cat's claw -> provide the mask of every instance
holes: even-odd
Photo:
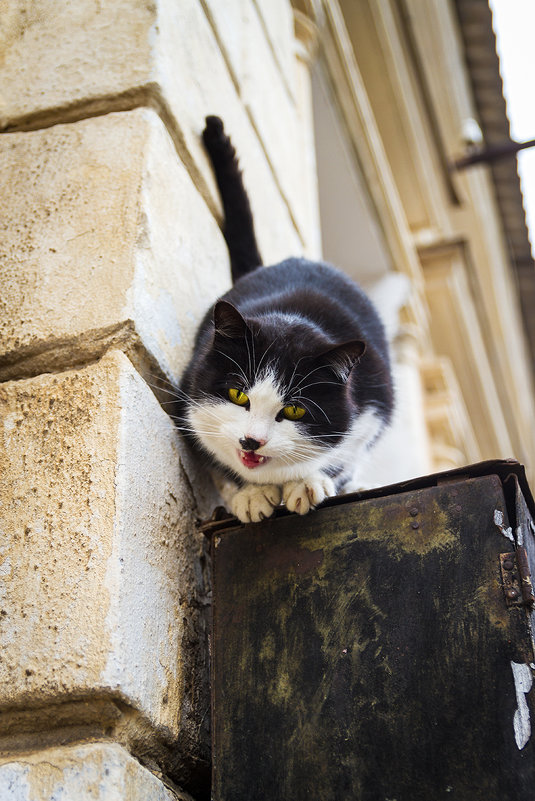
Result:
[[[335,487],[333,481],[327,476],[320,473],[316,473],[305,479],[287,482],[283,488],[283,501],[289,511],[303,515],[319,504],[327,497],[335,494]]]
[[[275,485],[260,485],[250,484],[237,491],[233,497],[230,504],[232,513],[243,523],[258,522],[272,515],[275,507],[279,505],[281,501],[281,488]]]

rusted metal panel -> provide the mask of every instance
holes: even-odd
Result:
[[[506,489],[507,474],[479,475],[475,478],[427,482],[425,487],[391,488],[386,496],[337,502],[302,518],[289,514],[254,525],[234,527],[229,520],[212,535],[214,595],[212,647],[213,673],[213,798],[217,801],[284,800],[425,801],[510,798],[532,801],[535,785],[535,753],[530,727],[532,704],[530,688],[533,658],[529,613],[525,606],[506,606],[499,554],[513,551],[516,528],[530,528],[532,499],[521,492],[516,471],[514,484]]]

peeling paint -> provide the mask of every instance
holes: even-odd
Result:
[[[504,536],[508,539],[514,543],[514,539],[511,526],[505,528],[504,523],[504,519],[503,512],[497,509],[496,509],[494,513],[494,522]]]
[[[514,714],[513,723],[516,744],[520,751],[529,741],[531,734],[531,728],[529,708],[526,699],[526,695],[531,689],[533,681],[530,666],[523,663],[510,662],[513,674],[518,706]]]

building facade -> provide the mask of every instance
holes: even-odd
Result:
[[[180,439],[165,405],[189,357],[197,324],[207,307],[231,285],[217,189],[200,137],[206,114],[221,115],[236,146],[252,205],[259,244],[266,265],[293,254],[331,260],[364,285],[378,305],[392,345],[398,400],[395,422],[369,466],[370,480],[381,485],[482,459],[514,456],[535,471],[533,371],[533,269],[515,164],[454,170],[451,164],[469,149],[508,138],[489,10],[484,0],[75,0],[63,2],[7,0],[0,4],[0,310],[0,639],[0,798],[144,799],[209,799],[208,566],[205,542],[197,526],[218,502],[215,491]]]

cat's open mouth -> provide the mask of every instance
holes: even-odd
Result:
[[[245,467],[252,469],[266,463],[269,459],[269,457],[263,456],[253,451],[249,451],[239,450],[238,453],[240,460]]]

